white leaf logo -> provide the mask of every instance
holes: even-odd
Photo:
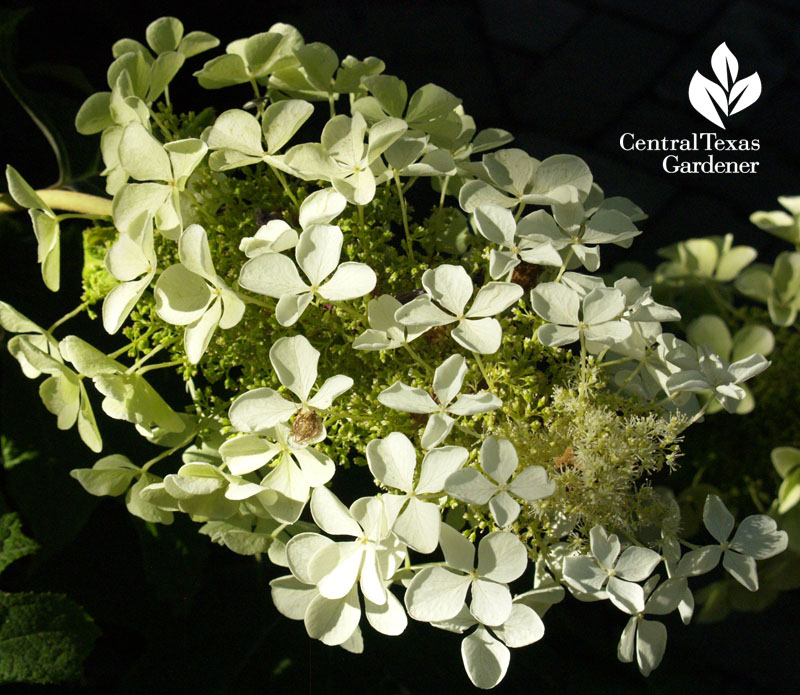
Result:
[[[723,41],[712,54],[711,65],[718,82],[713,82],[702,75],[699,71],[695,71],[689,86],[689,98],[692,105],[700,114],[719,127],[726,129],[722,117],[732,115],[741,111],[753,104],[761,95],[761,82],[757,71],[747,77],[737,81],[739,66],[737,59]]]

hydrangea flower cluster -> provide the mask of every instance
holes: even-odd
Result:
[[[675,465],[683,432],[715,405],[733,413],[749,397],[744,383],[770,366],[759,351],[763,336],[738,336],[719,348],[704,324],[693,324],[686,342],[661,328],[681,316],[631,277],[609,284],[598,274],[603,244],[629,247],[646,215],[628,199],[605,197],[584,160],[567,154],[539,160],[509,145],[511,134],[497,128],[479,131],[457,97],[430,83],[412,92],[376,58],[343,58],[284,23],[232,43],[193,74],[208,91],[250,83],[254,99],[214,115],[175,115],[168,87],[187,59],[218,46],[218,40],[166,16],[146,28],[147,45],[128,38],[114,44],[107,90],[88,98],[75,119],[81,134],[100,134],[107,190],[106,215],[91,215],[105,264],[86,270],[83,302],[67,319],[102,302],[102,326],[127,341],[109,356],[75,336],[54,337],[63,320],[46,329],[0,302],[0,325],[13,334],[8,347],[29,379],[46,375],[39,392],[61,430],[73,427],[95,453],[104,448],[89,393],[92,382],[107,416],[130,422],[159,452],[140,464],[116,452],[72,474],[90,494],[123,496],[132,515],[160,524],[186,513],[214,540],[244,555],[264,555],[288,573],[271,580],[273,603],[289,619],[302,620],[310,637],[355,653],[363,650],[365,624],[384,635],[402,635],[410,618],[464,635],[461,651],[468,678],[481,689],[497,686],[509,667],[511,652],[544,638],[544,612],[568,592],[583,600],[608,600],[627,617],[617,654],[647,675],[660,664],[666,644],[666,627],[654,618],[677,610],[687,623],[695,603],[687,580],[721,565],[750,591],[758,588],[757,562],[783,551],[788,538],[767,515],[749,516],[733,534],[734,519],[718,496],[707,497],[703,521],[715,543],[696,547],[680,537],[681,514],[673,498],[654,492],[648,476]],[[33,219],[43,280],[50,290],[59,290],[59,221],[82,214],[79,206],[57,215],[11,166],[6,173],[12,197]],[[793,321],[798,308],[795,252],[770,275],[760,270],[741,276],[742,291],[767,302],[779,322]],[[150,370],[173,368],[183,377],[192,402],[184,410],[173,408],[175,393],[159,394],[143,376]],[[327,487],[331,480],[360,478],[375,482],[375,494],[343,502]],[[420,177],[431,182],[439,201],[426,217],[414,218],[410,189]],[[709,273],[729,273],[734,250],[727,246]],[[785,216],[763,221],[795,237]]]

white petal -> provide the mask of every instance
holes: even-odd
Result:
[[[286,294],[281,296],[276,306],[275,313],[277,322],[282,326],[292,326],[297,322],[311,302],[314,295],[310,292],[304,292],[299,294]]]
[[[579,322],[580,298],[577,292],[559,283],[550,282],[538,285],[531,292],[532,305],[537,314],[550,323],[569,326],[577,326]]]
[[[297,404],[289,401],[272,389],[263,387],[246,392],[234,400],[229,411],[229,419],[236,430],[242,432],[261,432],[281,422],[285,422],[298,408]]]
[[[760,514],[749,516],[744,519],[739,526],[730,544],[731,549],[744,555],[760,560],[766,559],[782,552],[788,547],[788,534],[784,531],[778,531],[776,520],[766,515]]]
[[[424,328],[449,324],[457,320],[455,317],[439,309],[432,301],[428,295],[423,295],[414,299],[397,310],[395,314],[395,319],[401,324],[405,326]]]
[[[477,571],[479,576],[496,582],[508,583],[520,577],[527,567],[528,559],[526,548],[516,535],[503,531],[496,531],[489,534],[482,539],[478,548],[478,562]]]
[[[133,280],[150,270],[150,262],[143,250],[142,245],[126,234],[120,234],[118,238],[109,249],[105,257],[105,267],[118,280],[124,282]]]
[[[358,498],[350,507],[350,514],[363,530],[363,535],[374,541],[383,540],[389,533],[389,520],[387,516],[387,509],[383,503],[383,499],[376,496]]]
[[[516,223],[510,210],[494,205],[487,205],[476,208],[474,214],[475,227],[486,239],[496,244],[509,248],[513,246],[516,229]]]
[[[462,355],[454,354],[446,360],[435,370],[433,382],[433,389],[441,404],[446,406],[457,395],[460,390],[467,371],[466,360]]]
[[[165,269],[159,277],[155,285],[154,294],[156,301],[156,311],[162,319],[174,325],[187,325],[195,322],[204,314],[211,299],[211,293],[207,284],[202,278],[178,263]]]
[[[480,625],[476,631],[462,640],[461,651],[466,672],[472,683],[477,687],[483,689],[492,689],[505,677],[510,660],[510,653],[507,647],[491,636],[485,628]]]
[[[318,224],[324,225],[329,223],[345,209],[347,201],[340,193],[330,187],[313,192],[305,199],[299,209],[299,222],[302,229]]]
[[[348,510],[331,491],[324,487],[316,487],[311,498],[311,512],[315,522],[322,530],[331,535],[347,535],[355,537],[361,537],[361,528],[353,518]]]
[[[281,383],[290,390],[304,402],[307,401],[311,388],[317,377],[317,367],[320,354],[305,337],[297,336],[279,338],[272,346],[269,354],[271,363]]]
[[[440,509],[436,504],[421,501],[413,496],[409,501],[407,507],[400,515],[394,525],[393,530],[402,541],[415,550],[422,553],[432,553],[439,544]]]
[[[415,619],[426,622],[430,622],[452,618],[458,613],[462,606],[471,583],[471,578],[440,567],[430,567],[419,571],[414,577],[407,588],[405,596],[405,602],[409,615]]]
[[[651,549],[634,546],[631,546],[624,551],[619,558],[615,566],[615,571],[616,575],[625,580],[636,582],[641,582],[650,576],[655,568],[661,562],[661,556]]]
[[[538,329],[537,334],[539,341],[544,345],[550,347],[559,347],[579,340],[580,335],[578,329],[570,327],[557,325],[549,323],[543,325]]]
[[[377,280],[375,273],[369,266],[363,263],[351,262],[345,262],[340,265],[330,280],[319,287],[319,294],[325,299],[332,301],[348,300],[363,296],[371,292],[375,287]]]
[[[217,276],[214,268],[207,237],[205,230],[199,224],[192,224],[184,230],[179,240],[179,257],[182,265],[192,272],[202,277],[212,284],[216,284]]]
[[[607,577],[607,573],[601,568],[597,564],[594,558],[587,556],[571,556],[564,559],[563,567],[563,575],[568,584],[579,591],[592,594],[600,591]]]
[[[369,543],[365,546],[361,546],[365,549],[364,556],[364,560],[360,575],[360,587],[365,599],[376,605],[384,605],[387,601],[388,593],[381,577],[376,559],[375,544]]]
[[[302,268],[312,286],[318,287],[336,268],[339,262],[343,238],[342,233],[338,226],[324,225],[313,225],[301,233],[295,252],[298,265]]]
[[[291,538],[286,545],[286,556],[289,569],[298,580],[306,584],[314,585],[318,578],[312,575],[309,570],[311,560],[322,548],[335,545],[331,539],[316,533],[301,533]]]
[[[502,330],[499,322],[493,318],[484,318],[480,319],[462,319],[456,328],[452,330],[451,337],[458,343],[470,351],[482,354],[492,354],[499,349],[502,338]]]
[[[230,472],[235,475],[240,476],[255,471],[264,466],[280,452],[280,448],[256,435],[247,434],[243,436],[227,440],[219,447],[219,451]]]
[[[667,631],[664,625],[658,621],[641,620],[636,631],[636,648],[637,662],[642,675],[647,676],[660,664],[665,650],[667,638]]]
[[[424,272],[422,278],[422,284],[432,299],[457,316],[463,315],[465,307],[473,292],[473,284],[471,279],[464,268],[460,266],[446,264],[433,269],[429,269]]]
[[[505,527],[514,522],[518,517],[520,510],[520,506],[506,491],[501,491],[490,500],[489,507],[493,517],[498,526]]]
[[[323,410],[331,407],[332,401],[351,388],[353,384],[352,378],[344,375],[337,375],[328,378],[308,402],[308,406]]]
[[[633,615],[643,612],[645,607],[643,588],[638,584],[622,580],[616,577],[611,577],[607,585],[606,589],[608,597],[615,606],[628,614]]]
[[[457,471],[448,477],[445,484],[445,489],[449,495],[462,501],[477,505],[485,505],[497,491],[497,486],[486,479],[480,472],[473,468],[464,468]]]
[[[510,615],[502,625],[493,628],[493,632],[509,647],[518,648],[531,644],[539,640],[544,636],[545,628],[540,616],[531,608],[521,603],[514,603]]]
[[[632,616],[628,621],[622,633],[618,644],[617,653],[618,659],[624,663],[628,663],[633,662],[635,646],[635,639],[637,628],[639,621],[636,616]]]
[[[450,433],[454,424],[454,420],[446,414],[442,413],[434,413],[429,418],[420,440],[421,447],[425,450],[430,451],[439,445]]]
[[[330,481],[335,472],[335,465],[332,460],[324,453],[308,448],[294,448],[291,453],[299,465],[308,484],[312,487],[317,487],[325,484]]]
[[[490,436],[482,443],[480,455],[482,467],[487,474],[500,484],[506,483],[517,468],[518,460],[516,451],[512,443],[506,439],[500,439]]]
[[[448,524],[443,523],[440,527],[439,542],[445,557],[447,566],[465,572],[470,573],[474,570],[475,549],[473,544],[460,533]]]
[[[496,409],[502,406],[502,401],[495,395],[487,391],[484,391],[477,394],[466,394],[460,395],[456,401],[448,407],[447,411],[454,415],[471,415],[488,412]]]
[[[611,569],[616,561],[621,549],[621,545],[617,536],[614,534],[609,535],[602,526],[596,525],[590,531],[590,545],[592,553],[604,569]]]
[[[280,298],[285,295],[299,294],[308,290],[308,286],[302,281],[293,261],[285,255],[268,253],[259,255],[249,260],[242,266],[239,279],[240,286],[255,293],[275,298]]]
[[[520,261],[516,254],[508,252],[499,251],[492,249],[490,253],[490,275],[492,279],[498,279],[507,275],[511,270],[519,265]],[[559,257],[559,265],[560,263],[560,255]]]
[[[291,575],[275,578],[270,582],[271,596],[276,609],[287,618],[295,620],[302,620],[310,603],[318,594],[315,587],[301,582]]]
[[[104,329],[111,335],[117,332],[136,304],[141,296],[152,280],[152,275],[148,275],[140,280],[122,283],[112,288],[106,296],[103,303],[102,312]]]
[[[346,542],[328,545],[320,549],[311,559],[309,565],[309,575],[315,577],[317,587],[321,595],[331,599],[342,598],[351,591],[357,581],[364,554],[364,546],[358,542]]]
[[[349,593],[345,598],[330,600],[320,595],[313,599],[306,612],[304,619],[306,629],[310,637],[321,640],[326,645],[333,646],[341,644],[348,640],[357,628],[361,613],[356,586]]]
[[[723,556],[723,567],[739,582],[744,586],[751,591],[757,591],[759,585],[757,573],[756,562],[754,558],[742,555],[731,550],[726,550]]]
[[[154,137],[139,123],[130,123],[124,130],[119,146],[120,163],[132,178],[142,181],[168,181],[172,179],[172,169],[168,155],[161,143]]]
[[[733,528],[735,520],[722,501],[718,496],[712,494],[707,496],[704,506],[703,515],[704,523],[709,532],[719,543],[723,543],[727,541]]]
[[[413,481],[416,464],[416,453],[412,443],[404,434],[397,432],[392,432],[386,438],[371,440],[366,447],[366,456],[369,469],[375,478],[390,487],[410,493],[413,487]]]
[[[472,599],[470,605],[470,612],[477,621],[486,625],[501,625],[510,615],[512,607],[512,599],[510,591],[506,585],[479,578],[472,582]]]
[[[439,406],[434,402],[430,395],[421,388],[408,386],[402,382],[397,382],[390,387],[381,392],[378,396],[378,401],[385,406],[399,411],[423,414],[439,411]]]
[[[625,309],[625,298],[620,290],[608,288],[598,288],[591,291],[583,300],[583,317],[586,324],[595,325],[612,321],[620,316]]]
[[[546,470],[540,466],[530,466],[520,472],[508,487],[509,492],[522,499],[531,502],[548,497],[554,493],[556,488],[555,482],[548,479]]]
[[[222,315],[222,306],[221,301],[218,297],[211,304],[198,321],[186,327],[184,334],[184,342],[186,353],[190,363],[197,364],[204,354]]]
[[[416,488],[418,494],[438,493],[444,489],[445,482],[450,475],[460,469],[466,462],[469,454],[465,448],[458,446],[446,446],[429,451],[423,458],[421,471]]]
[[[716,545],[712,545],[692,550],[684,555],[679,561],[676,575],[686,577],[696,576],[707,573],[713,570],[718,564],[722,554],[721,546]]]
[[[517,302],[523,294],[523,289],[515,283],[497,282],[490,282],[479,290],[471,307],[467,313],[468,317],[488,317],[501,313]]]
[[[387,601],[382,605],[375,604],[365,598],[365,611],[367,619],[370,624],[374,629],[382,634],[393,636],[401,634],[406,628],[408,620],[404,607],[400,602],[391,592],[387,592]]]

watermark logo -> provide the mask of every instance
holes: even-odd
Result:
[[[718,82],[708,79],[698,71],[695,72],[689,86],[689,98],[692,105],[700,114],[719,127],[726,129],[722,117],[732,116],[752,105],[761,95],[761,81],[757,72],[737,81],[739,67],[737,59],[724,42],[714,50],[711,59],[711,66]]]

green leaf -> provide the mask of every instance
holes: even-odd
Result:
[[[100,633],[90,616],[76,603],[67,597],[59,594],[13,593],[0,592],[0,683],[58,683],[80,679],[82,672],[82,662],[87,657]]]
[[[33,553],[39,548],[38,544],[23,534],[22,529],[22,524],[17,514],[12,512],[0,515],[0,574],[4,571],[6,567],[18,559]]]
[[[26,317],[5,302],[0,301],[0,327],[12,333],[42,333],[42,329]]]
[[[160,54],[171,51],[177,50],[183,36],[184,30],[182,22],[174,17],[162,17],[152,22],[146,29],[146,38],[149,45],[156,54]]]

